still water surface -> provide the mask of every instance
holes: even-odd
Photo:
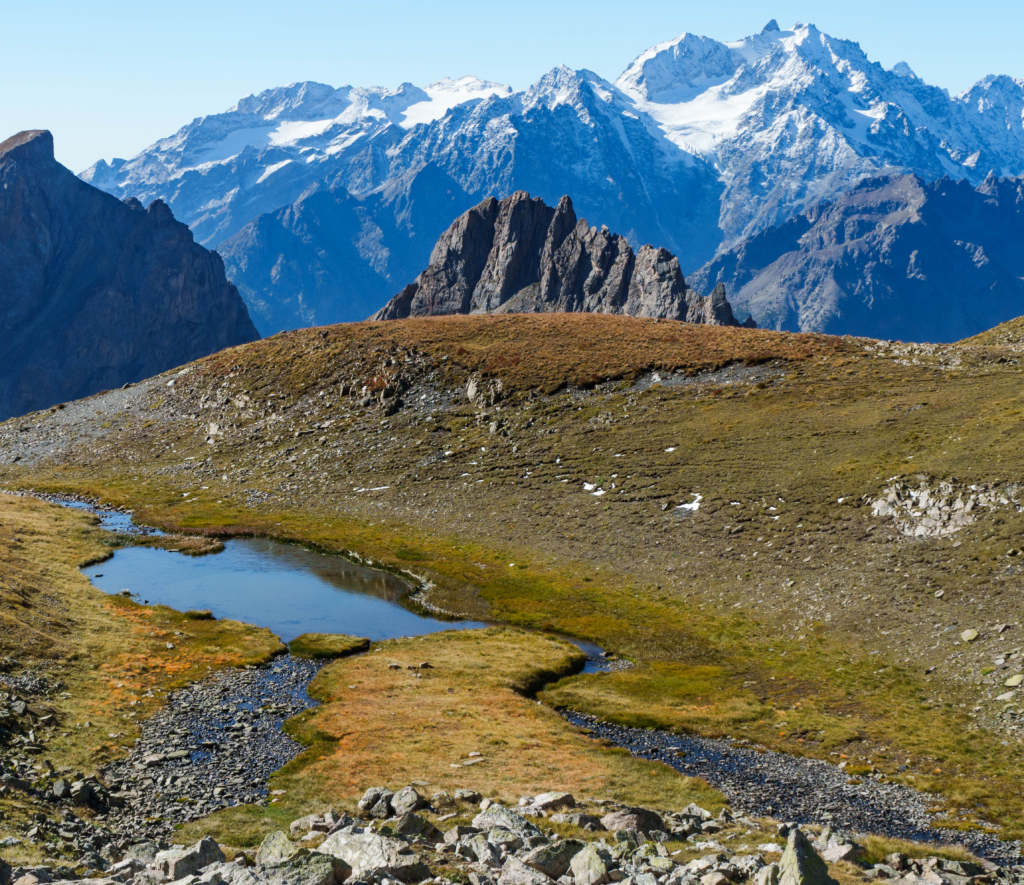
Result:
[[[325,555],[265,538],[228,540],[222,553],[195,557],[153,548],[130,547],[116,551],[112,559],[83,570],[96,587],[111,594],[127,589],[141,601],[166,605],[181,611],[210,609],[217,618],[226,618],[266,627],[287,642],[304,633],[342,633],[380,640],[452,629],[479,628],[487,625],[472,621],[449,622],[418,614],[401,606],[400,601],[411,585],[391,574],[358,566],[338,556]]]

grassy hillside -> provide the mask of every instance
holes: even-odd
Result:
[[[352,553],[423,578],[425,602],[448,610],[590,638],[640,665],[615,675],[571,677],[546,692],[545,699],[626,723],[746,737],[787,752],[814,755],[942,793],[949,827],[1001,827],[1002,835],[1024,836],[1017,696],[1004,682],[1024,670],[1020,565],[1022,388],[1018,353],[998,337],[958,346],[905,345],[584,315],[449,318],[304,330],[223,352],[178,372],[1,426],[0,478],[6,486],[74,490],[135,508],[143,521],[203,534],[264,533]]]

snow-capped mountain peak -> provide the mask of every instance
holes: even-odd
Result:
[[[705,261],[708,242],[727,246],[884,170],[906,170],[930,180],[946,175],[980,184],[991,170],[999,176],[1024,174],[1024,81],[990,76],[956,98],[918,78],[905,62],[889,70],[872,61],[857,43],[831,37],[809,23],[783,30],[773,20],[759,33],[728,43],[688,32],[642,52],[613,84],[590,71],[557,66],[524,91],[473,77],[445,78],[422,88],[406,82],[394,89],[299,82],[246,97],[224,113],[199,118],[131,160],[97,164],[82,177],[119,196],[165,199],[206,245],[216,245],[257,215],[291,203],[310,186],[337,185],[363,195],[433,163],[469,194],[505,196],[520,187],[552,201],[568,192],[587,214],[624,213],[606,220],[634,238],[671,247],[688,268]],[[697,225],[711,226],[698,247],[690,242]]]

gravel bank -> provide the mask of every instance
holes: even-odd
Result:
[[[304,749],[281,730],[283,721],[316,704],[305,690],[324,663],[284,656],[263,667],[215,672],[207,679],[170,695],[166,707],[142,724],[142,736],[128,757],[108,767],[104,774],[109,783],[120,787],[125,806],[110,815],[111,828],[125,835],[143,834],[148,838],[171,834],[174,824],[198,819],[220,808],[241,804],[267,802],[269,777]]]
[[[930,825],[935,816],[927,812],[933,801],[929,795],[901,785],[851,777],[838,767],[819,760],[802,758],[734,744],[729,741],[700,738],[653,730],[615,726],[577,712],[561,711],[569,722],[632,753],[637,757],[665,762],[685,775],[701,777],[727,797],[735,812],[801,823],[829,824],[844,830],[920,841],[958,843],[979,855],[1001,863],[1017,862],[1021,854],[1021,842],[1003,842],[987,834],[934,829]]]

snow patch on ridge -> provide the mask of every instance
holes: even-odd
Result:
[[[463,104],[480,101],[495,96],[508,96],[512,94],[511,86],[489,82],[472,76],[467,76],[457,79],[445,78],[429,85],[423,91],[429,98],[411,105],[404,111],[400,124],[404,128],[409,129],[417,125],[430,123],[441,118],[452,109]]]

